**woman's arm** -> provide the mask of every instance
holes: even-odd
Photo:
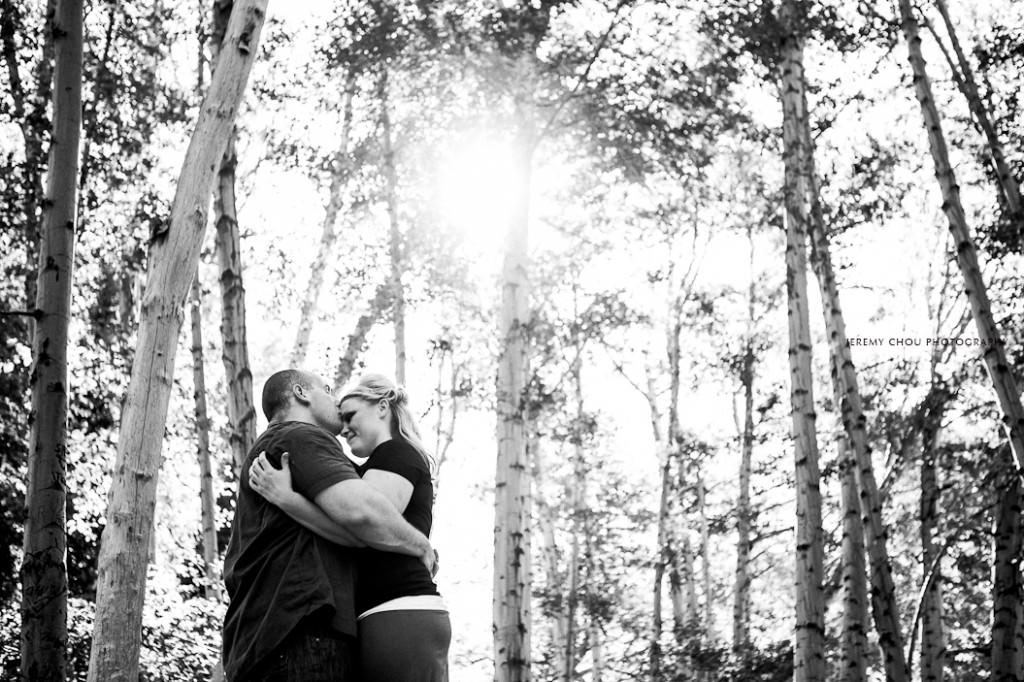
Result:
[[[392,472],[378,469],[370,469],[365,472],[362,478],[365,482],[385,496],[400,513],[404,513],[414,489],[412,482],[400,475]]]
[[[250,467],[249,476],[250,486],[269,502],[279,508],[300,525],[322,537],[337,544],[350,547],[366,547],[357,537],[335,522],[315,504],[293,489],[289,464],[289,455],[286,451],[281,457],[282,469],[276,469],[267,461],[265,452],[260,454]]]

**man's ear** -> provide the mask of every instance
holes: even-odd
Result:
[[[306,387],[300,384],[293,384],[292,391],[293,398],[301,405],[310,405],[310,400],[308,396]]]

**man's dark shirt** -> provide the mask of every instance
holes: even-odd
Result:
[[[280,468],[280,454],[286,450],[290,456],[293,489],[311,500],[333,484],[359,477],[336,439],[323,428],[300,422],[271,423],[255,443],[242,468],[235,515],[225,559],[224,577],[230,601],[225,617],[223,651],[225,673],[229,680],[248,676],[307,616],[328,614],[330,628],[343,635],[356,635],[354,604],[354,564],[350,552],[308,531],[258,494],[249,485],[249,468],[260,452],[266,451],[270,463]]]

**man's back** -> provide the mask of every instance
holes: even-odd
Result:
[[[303,528],[251,489],[248,479],[249,468],[259,452],[266,451],[271,462],[279,467],[281,453],[286,451],[290,454],[293,485],[296,491],[311,499],[331,485],[359,477],[336,440],[324,429],[302,422],[271,423],[255,444],[242,467],[231,537],[225,559],[225,581],[230,601],[224,624],[224,663],[228,680],[247,676],[307,618],[317,613],[338,634],[355,636],[356,628],[353,601],[353,568],[348,551],[321,538]]]

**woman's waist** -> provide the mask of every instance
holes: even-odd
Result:
[[[442,597],[438,594],[424,594],[420,595],[407,595],[394,598],[367,609],[358,615],[358,621],[376,613],[391,611],[413,610],[448,611],[447,607]]]

